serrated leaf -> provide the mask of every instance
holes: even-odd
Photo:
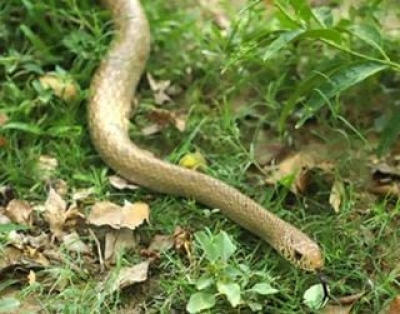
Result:
[[[266,295],[275,294],[279,292],[280,291],[274,288],[268,283],[258,283],[256,284],[249,290],[261,295]]]
[[[343,64],[338,70],[328,77],[326,77],[324,83],[317,88],[315,88],[305,108],[303,116],[296,126],[296,129],[300,127],[322,107],[326,102],[328,100],[349,88],[364,80],[380,71],[384,70],[387,66],[379,63],[368,61],[359,62],[348,64]]]
[[[226,296],[229,302],[232,306],[232,307],[236,307],[240,303],[241,299],[241,290],[239,285],[235,283],[228,283],[218,282],[217,285],[218,292]]]
[[[204,275],[197,280],[196,281],[196,289],[198,290],[202,290],[207,288],[213,284],[214,284],[214,279],[211,277],[207,275]]]
[[[186,308],[186,310],[190,313],[198,313],[204,310],[206,310],[212,308],[216,303],[215,295],[207,293],[201,292],[197,292],[191,296]]]
[[[303,303],[308,307],[311,309],[317,310],[322,308],[326,303],[328,299],[325,294],[325,292],[322,284],[317,284],[310,287],[310,288],[306,290],[303,296]]]

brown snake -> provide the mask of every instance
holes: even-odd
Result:
[[[276,216],[236,189],[210,176],[174,165],[154,157],[148,152],[139,148],[130,140],[128,132],[132,97],[145,67],[150,48],[150,37],[149,26],[139,0],[103,0],[103,4],[112,14],[115,30],[114,40],[107,55],[102,61],[93,79],[91,86],[91,98],[88,106],[89,126],[94,146],[106,164],[126,179],[158,192],[191,198],[212,208],[218,208],[228,217],[243,227],[265,240],[288,260],[303,269],[316,270],[323,267],[323,259],[319,246],[300,230]]]

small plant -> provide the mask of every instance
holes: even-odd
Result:
[[[218,300],[226,299],[232,307],[243,306],[247,306],[253,311],[260,311],[263,307],[261,299],[268,295],[277,293],[279,291],[271,286],[271,279],[265,271],[252,271],[249,266],[243,263],[238,263],[232,258],[237,248],[229,235],[223,231],[216,235],[207,230],[195,233],[195,245],[203,254],[205,264],[197,279],[191,279],[197,291],[191,296],[186,308],[189,313],[197,313],[201,311],[213,308],[216,304]]]

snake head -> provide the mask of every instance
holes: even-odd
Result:
[[[279,249],[280,253],[287,259],[300,268],[309,271],[316,271],[322,269],[324,265],[324,260],[320,249],[318,245],[306,236],[301,233],[296,235],[291,234],[284,237],[284,242]]]

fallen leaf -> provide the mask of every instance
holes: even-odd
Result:
[[[72,199],[75,201],[82,201],[86,200],[95,193],[95,188],[91,187],[90,188],[82,189],[75,190],[72,195]]]
[[[342,182],[337,180],[336,180],[333,185],[331,191],[329,199],[329,202],[333,209],[334,209],[335,213],[339,213],[342,199],[342,195],[344,194],[344,186]]]
[[[14,199],[9,202],[4,212],[7,216],[13,223],[26,225],[31,227],[32,223],[32,213],[33,209],[32,208],[28,202],[22,200]]]
[[[71,252],[73,252],[83,254],[91,254],[91,251],[89,247],[81,240],[79,235],[75,231],[71,233],[63,236],[62,240],[66,249]]]
[[[163,129],[163,127],[156,123],[154,123],[144,127],[141,131],[142,135],[147,136],[153,135],[158,133],[159,132]]]
[[[150,114],[149,118],[157,124],[161,129],[167,125],[172,125],[181,132],[185,131],[186,125],[186,115],[171,111],[163,109],[158,109],[154,108],[150,113]]]
[[[63,198],[51,187],[49,191],[48,197],[45,203],[45,208],[44,217],[46,221],[49,225],[51,233],[58,238],[62,238],[62,234],[63,234],[62,230],[66,219],[66,211],[67,205]]]
[[[56,179],[51,182],[51,184],[54,189],[60,196],[64,197],[67,195],[68,191],[68,183],[64,180],[60,179]]]
[[[47,74],[39,78],[40,84],[46,89],[51,89],[56,96],[67,102],[69,102],[76,98],[78,93],[78,87],[75,81],[70,77],[53,74]]]
[[[320,313],[323,314],[348,314],[350,313],[353,306],[353,304],[347,305],[334,305],[328,304],[322,309]]]
[[[150,262],[150,260],[146,260],[134,266],[130,267],[125,267],[121,268],[111,290],[115,291],[123,289],[134,284],[146,281],[148,277],[148,273]]]
[[[0,112],[0,126],[2,126],[6,124],[9,120],[9,118],[7,114],[3,112]]]
[[[191,259],[191,255],[192,237],[191,233],[187,230],[182,228],[179,226],[177,226],[174,231],[174,239],[175,243],[174,244],[175,248],[178,252],[183,251],[189,259]]]
[[[185,155],[180,159],[179,164],[180,166],[188,169],[199,170],[203,170],[207,167],[207,163],[205,158],[204,158],[200,152],[196,151],[195,153],[190,153]]]
[[[301,152],[294,154],[290,155],[277,165],[270,166],[265,168],[268,172],[266,183],[273,185],[280,182],[287,186],[285,182],[289,177],[290,181],[289,189],[295,194],[300,193],[306,189],[307,181],[307,170],[313,167],[315,164],[314,158],[310,155],[306,153]]]
[[[151,90],[153,91],[155,102],[157,105],[161,105],[171,100],[169,96],[168,96],[166,92],[169,87],[170,87],[171,83],[169,80],[155,80],[153,76],[149,73],[146,74]]]
[[[34,271],[32,270],[30,270],[28,275],[27,277],[29,286],[30,285],[34,285],[32,284],[36,283],[36,275]]]
[[[398,295],[385,306],[379,313],[380,314],[396,314],[400,313],[400,296]]]
[[[38,161],[37,168],[39,172],[39,176],[41,180],[45,181],[51,178],[58,166],[58,162],[57,159],[47,155],[41,155]]]
[[[130,183],[126,180],[116,175],[113,175],[108,178],[111,185],[112,186],[117,189],[120,190],[126,189],[131,190],[136,190],[140,187],[138,186]]]
[[[126,251],[124,250],[136,249],[138,240],[132,230],[126,228],[122,228],[118,230],[112,230],[106,234],[105,239],[104,260],[109,264],[114,264],[119,253]]]
[[[148,204],[141,202],[137,202],[132,204],[128,202],[122,207],[113,203],[105,201],[97,203],[93,206],[91,211],[88,217],[88,222],[94,225],[98,226],[107,225],[115,229],[119,229],[123,227],[133,230],[134,229],[146,221],[149,222],[149,215],[150,209]]]

